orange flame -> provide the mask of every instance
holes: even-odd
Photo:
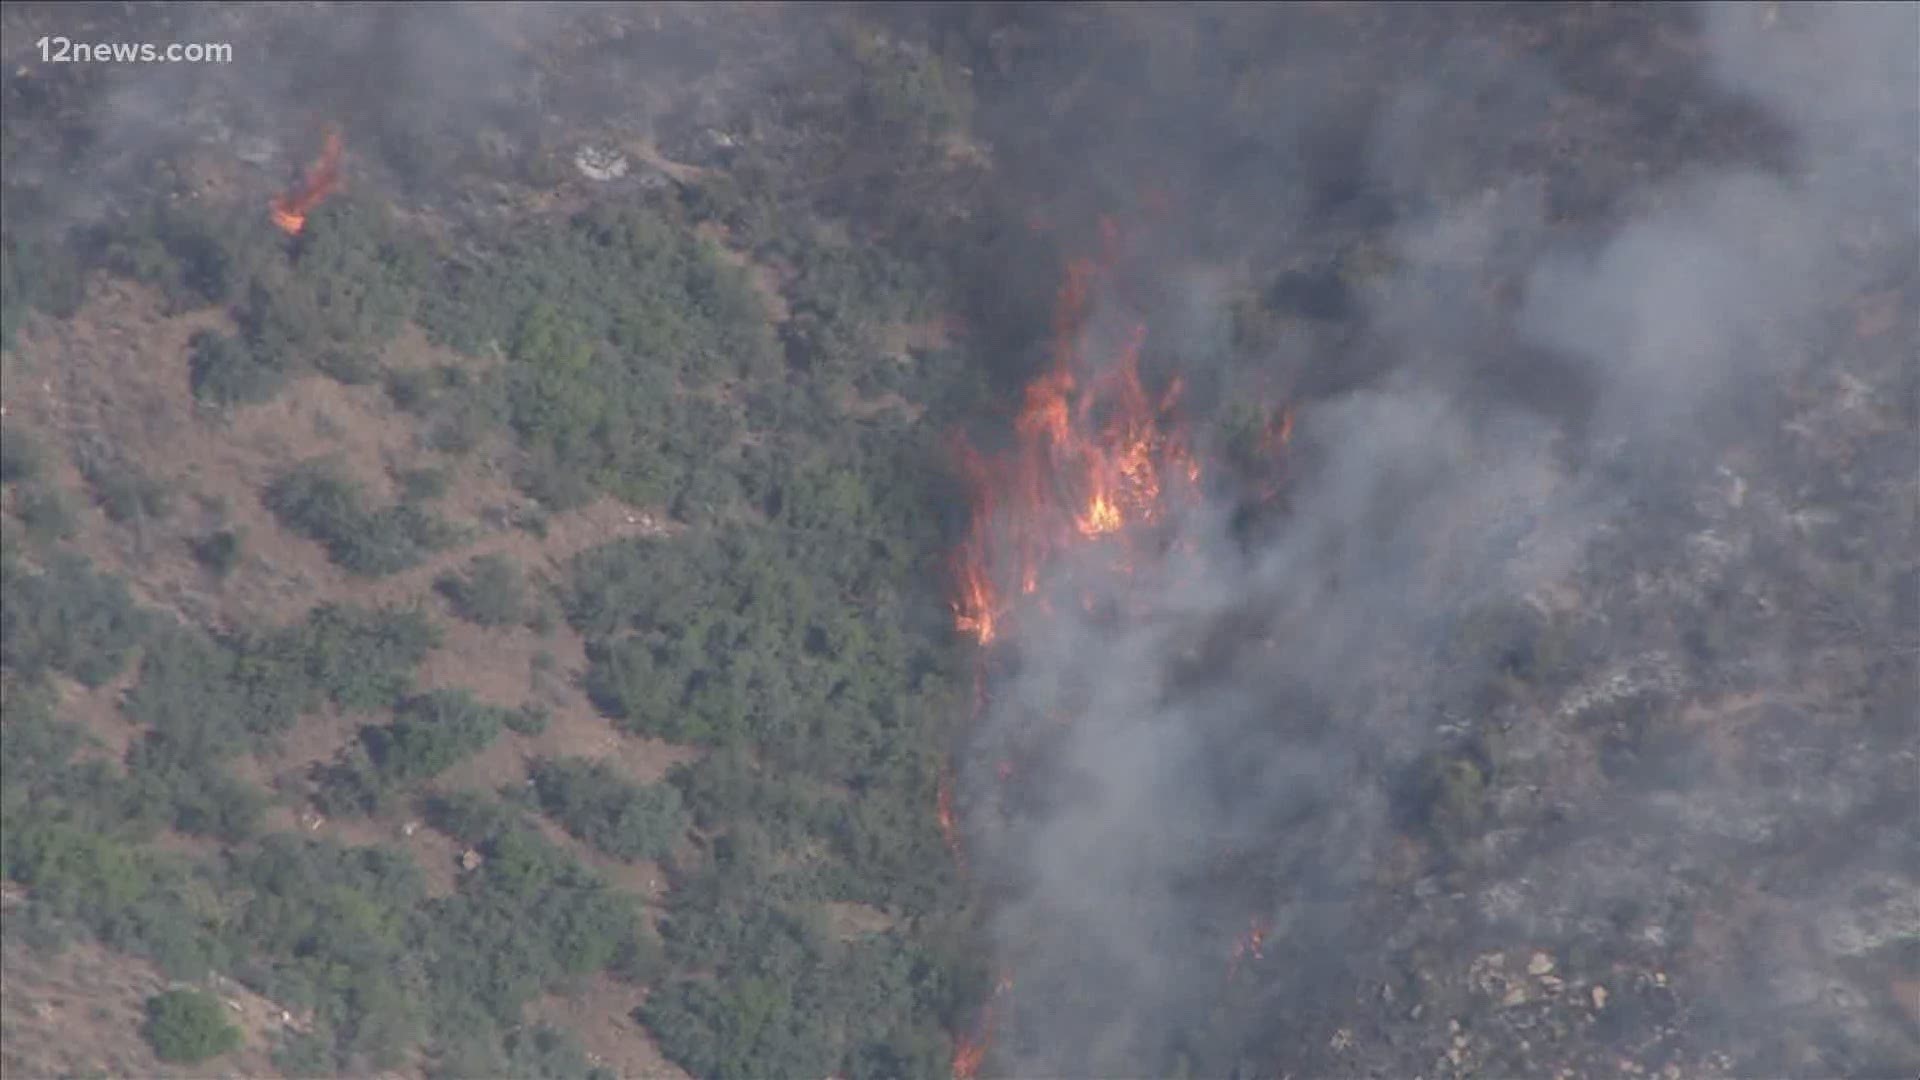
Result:
[[[956,862],[964,871],[965,859],[955,813],[953,785],[950,770],[942,769],[937,780],[936,801],[936,815],[942,838]]]
[[[343,141],[338,129],[328,128],[321,155],[308,170],[302,183],[293,190],[272,200],[270,204],[270,216],[274,225],[289,235],[297,235],[303,230],[307,214],[322,201],[337,190],[341,182],[341,160],[343,153]]]
[[[1028,384],[1013,429],[1015,444],[1010,451],[988,457],[960,438],[954,448],[969,493],[971,514],[966,535],[954,552],[952,609],[956,628],[984,648],[975,657],[975,707],[984,711],[989,647],[1014,634],[1019,618],[1051,614],[1047,595],[1038,589],[1051,561],[1071,545],[1095,544],[1112,553],[1111,568],[1123,576],[1138,566],[1143,529],[1163,520],[1171,509],[1198,496],[1202,470],[1189,439],[1174,419],[1184,387],[1173,379],[1156,398],[1144,384],[1139,368],[1148,328],[1135,324],[1116,340],[1090,332],[1093,296],[1121,257],[1124,239],[1111,222],[1101,222],[1101,259],[1075,258],[1068,264],[1053,310],[1051,365]],[[955,1040],[951,1069],[954,1080],[974,1080],[990,1052],[1002,998],[1012,987],[1012,978],[1003,976],[970,1031]],[[951,773],[940,772],[936,811],[943,838],[964,873],[965,861],[955,814]],[[1269,924],[1258,918],[1233,948],[1229,978],[1245,957],[1260,959]],[[1292,413],[1274,413],[1261,442],[1277,455],[1291,432]],[[1016,772],[1011,758],[998,761],[993,769],[1003,784]],[[1065,711],[1049,711],[1043,722],[1070,726],[1076,717]],[[1082,593],[1082,607],[1098,610],[1095,592]]]
[[[1271,461],[1281,460],[1291,438],[1294,424],[1294,413],[1291,407],[1282,407],[1271,416],[1262,431],[1257,448],[1259,453]],[[1270,500],[1278,494],[1285,481],[1285,473],[1281,470],[1268,482],[1261,492],[1262,502]]]
[[[1003,584],[1023,595],[1036,594],[1045,563],[1071,542],[1090,539],[1117,540],[1124,549],[1130,528],[1159,521],[1172,490],[1195,492],[1201,473],[1184,436],[1169,420],[1180,397],[1180,383],[1172,382],[1156,401],[1143,386],[1139,359],[1146,340],[1146,326],[1134,324],[1098,365],[1090,362],[1087,331],[1093,295],[1123,248],[1120,234],[1110,221],[1102,221],[1103,260],[1072,259],[1056,299],[1053,324],[1053,364],[1025,388],[1023,406],[1013,424],[1018,443],[1011,454],[988,460],[962,442],[959,457],[972,494],[973,515],[967,537],[955,554],[955,628],[990,646],[1002,632],[1008,612],[1001,590]]]
[[[956,1040],[951,1069],[953,1080],[975,1080],[993,1043],[1001,1000],[1013,989],[1014,981],[1011,972],[1002,972],[998,978],[992,994],[982,1008],[972,1031]]]
[[[1264,959],[1264,942],[1272,928],[1269,920],[1256,916],[1250,922],[1249,929],[1236,939],[1229,960],[1227,975],[1230,981],[1236,973],[1241,963],[1249,958],[1256,961]]]

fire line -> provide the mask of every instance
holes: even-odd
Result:
[[[341,161],[344,149],[342,137],[338,129],[330,127],[327,131],[321,155],[308,170],[301,184],[292,190],[273,199],[270,204],[270,218],[274,225],[290,236],[298,236],[304,228],[308,214],[326,198],[338,190],[341,184]]]
[[[1139,366],[1148,328],[1135,322],[1116,335],[1094,333],[1093,300],[1114,273],[1123,248],[1120,232],[1109,220],[1101,222],[1102,258],[1071,260],[1055,299],[1050,366],[1027,385],[1013,426],[1013,448],[990,456],[956,436],[951,449],[969,494],[970,517],[965,535],[952,554],[952,607],[955,629],[976,642],[975,720],[986,713],[988,654],[1019,638],[1020,621],[1054,613],[1043,587],[1050,564],[1067,550],[1094,544],[1112,554],[1106,565],[1120,581],[1165,544],[1155,530],[1174,510],[1198,502],[1203,469],[1177,416],[1184,388],[1176,378],[1153,396],[1144,384]],[[997,1022],[1013,983],[1006,973],[966,1034],[956,1037],[951,1068],[954,1080],[975,1080],[991,1051]],[[968,868],[955,806],[953,766],[938,775],[936,815],[943,839],[963,876]],[[1274,410],[1258,439],[1260,453],[1277,462],[1292,431],[1292,411]],[[1233,947],[1228,979],[1245,959],[1260,960],[1268,926],[1258,919]],[[1002,758],[992,766],[1001,786],[1023,771],[1012,758]],[[1093,593],[1083,592],[1078,607],[1095,610]],[[1048,716],[1047,722],[1072,723],[1072,716]]]

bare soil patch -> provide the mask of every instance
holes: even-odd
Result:
[[[278,1075],[269,1055],[278,1032],[302,1019],[227,979],[221,979],[211,988],[227,1005],[230,1019],[246,1039],[241,1050],[199,1066],[171,1066],[158,1061],[140,1033],[146,998],[173,985],[147,962],[112,952],[94,943],[74,943],[50,957],[13,944],[0,951],[6,991],[0,998],[5,1035],[0,1068],[7,1076],[29,1077],[98,1074],[120,1077],[258,1077]]]
[[[571,1030],[580,1041],[593,1063],[629,1080],[686,1080],[687,1074],[662,1057],[642,1026],[633,1018],[633,1013],[644,1001],[648,991],[602,976],[591,979],[575,993],[566,996],[550,995],[527,1006],[528,1019]]]

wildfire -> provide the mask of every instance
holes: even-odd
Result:
[[[990,646],[1016,634],[1021,619],[1052,614],[1048,594],[1038,588],[1052,560],[1069,547],[1098,544],[1112,572],[1123,577],[1164,549],[1167,539],[1151,528],[1198,494],[1203,469],[1176,417],[1183,389],[1176,378],[1157,397],[1149,392],[1140,370],[1148,330],[1144,325],[1094,326],[1091,302],[1120,259],[1123,238],[1110,222],[1102,222],[1102,257],[1070,261],[1055,300],[1050,366],[1026,385],[1010,450],[989,456],[958,438],[953,447],[970,495],[968,532],[954,552],[952,608],[956,629],[984,647],[975,656],[975,708],[985,710]],[[974,1080],[990,1052],[1002,1000],[1013,982],[1003,976],[970,1031],[956,1038],[952,1062],[954,1080]],[[964,873],[965,860],[955,813],[951,770],[941,771],[936,810],[942,836]],[[1258,919],[1233,947],[1229,978],[1245,958],[1260,959],[1269,925]],[[1261,441],[1264,450],[1278,455],[1291,431],[1292,413],[1283,409],[1272,414]],[[1002,758],[992,768],[1002,785],[1025,770],[1012,758]],[[1079,605],[1091,613],[1105,610],[1097,590],[1082,590]],[[1049,711],[1041,723],[1071,725],[1073,714]]]
[[[973,515],[968,535],[956,554],[955,628],[988,646],[997,640],[1007,611],[1001,588],[1034,595],[1047,561],[1074,541],[1121,538],[1134,526],[1160,521],[1172,490],[1196,491],[1201,472],[1172,416],[1181,390],[1176,380],[1156,402],[1142,385],[1140,358],[1147,327],[1133,324],[1106,355],[1090,358],[1087,329],[1092,298],[1120,248],[1118,230],[1103,222],[1105,260],[1077,259],[1070,262],[1055,303],[1052,365],[1025,388],[1023,406],[1013,425],[1018,444],[1010,454],[988,459],[961,441],[958,455],[972,495]]]
[[[1282,407],[1271,420],[1262,434],[1260,445],[1262,453],[1270,456],[1277,455],[1283,451],[1290,440],[1294,422],[1294,414],[1291,408]]]
[[[1264,942],[1271,929],[1270,921],[1260,917],[1254,917],[1250,922],[1249,928],[1235,940],[1229,960],[1228,969],[1228,980],[1232,979],[1242,962],[1248,959],[1257,961],[1264,959]]]
[[[337,190],[341,182],[341,160],[343,152],[343,141],[338,129],[328,128],[321,155],[308,170],[302,183],[293,190],[272,200],[270,204],[270,218],[276,226],[289,235],[297,235],[303,230],[307,214],[322,201]]]
[[[954,806],[954,798],[952,778],[949,770],[943,769],[938,778],[936,796],[936,815],[942,838],[956,862],[964,869],[965,864],[964,851],[961,843]]]
[[[975,1080],[992,1045],[1001,1000],[1013,989],[1014,981],[1011,973],[1003,972],[997,980],[993,993],[982,1007],[973,1031],[956,1040],[951,1069],[953,1080]]]
[[[1282,407],[1271,416],[1261,432],[1257,448],[1260,455],[1270,461],[1280,461],[1291,438],[1294,422],[1294,411],[1289,407]],[[1270,500],[1278,494],[1284,481],[1284,472],[1279,472],[1264,486],[1260,497],[1263,502]]]

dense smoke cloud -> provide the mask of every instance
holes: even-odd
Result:
[[[1555,584],[1588,590],[1592,618],[1621,590],[1740,590],[1729,505],[1725,464],[1782,424],[1788,378],[1831,386],[1827,349],[1840,305],[1869,287],[1906,279],[1915,250],[1916,16],[1894,7],[1703,9],[1699,64],[1713,81],[1674,109],[1758,107],[1788,135],[1781,166],[1707,159],[1640,172],[1599,225],[1559,223],[1536,170],[1503,166],[1566,102],[1553,59],[1461,42],[1390,74],[1348,184],[1393,209],[1393,270],[1360,288],[1363,327],[1336,340],[1296,330],[1276,345],[1277,383],[1312,384],[1316,364],[1365,373],[1304,401],[1285,520],[1247,544],[1219,504],[1185,516],[1173,555],[1132,577],[1063,562],[1050,615],[1017,622],[1006,670],[995,671],[969,792],[975,834],[1000,891],[992,922],[1003,968],[1014,975],[999,1063],[1011,1075],[1137,1075],[1170,1067],[1321,1071],[1355,1066],[1322,1050],[1352,994],[1419,939],[1530,944],[1680,933],[1618,914],[1672,910],[1689,884],[1749,889],[1828,829],[1843,833],[1834,868],[1885,899],[1853,905],[1841,883],[1775,901],[1765,924],[1797,945],[1758,951],[1759,979],[1702,990],[1735,1031],[1763,1016],[1841,1027],[1867,1072],[1886,1066],[1886,1029],[1861,1020],[1858,994],[1837,989],[1836,962],[1920,929],[1920,913],[1893,898],[1920,890],[1910,827],[1885,811],[1916,792],[1820,726],[1845,722],[1846,704],[1795,686],[1796,706],[1753,718],[1788,771],[1768,782],[1693,759],[1660,762],[1660,787],[1566,798],[1553,828],[1507,829],[1480,841],[1479,896],[1453,898],[1457,918],[1422,908],[1434,885],[1367,891],[1401,830],[1393,805],[1417,760],[1491,720],[1473,694],[1500,676],[1498,656],[1436,662],[1462,616],[1501,600],[1547,608]],[[1584,717],[1622,700],[1642,712],[1729,685],[1782,689],[1782,641],[1751,637],[1685,673],[1661,636],[1614,632],[1579,658],[1577,677],[1551,715],[1509,722],[1521,763],[1569,752]],[[1224,289],[1191,274],[1153,319],[1159,353],[1200,359],[1219,353]],[[1184,161],[1231,158],[1219,123],[1167,131],[1150,121],[1075,134],[1092,162],[1144,161],[1156,135]],[[1324,204],[1275,174],[1269,216],[1248,225],[1248,246],[1313,236]],[[1309,89],[1268,104],[1271,146],[1305,158],[1327,146]],[[1008,794],[992,760],[1065,714],[1072,723],[1047,739],[1042,796]],[[1193,177],[1193,200],[1256,205],[1263,179],[1240,170]],[[1250,920],[1270,928],[1258,980],[1234,982],[1227,957]],[[1147,61],[1161,95],[1215,101],[1205,73]],[[1722,1046],[1752,1068],[1820,1068],[1768,1048]],[[1116,116],[1183,114],[1192,102],[1110,101]],[[1892,235],[1870,258],[1845,238],[1865,220]],[[1111,291],[1091,325],[1138,315],[1134,299]],[[1199,242],[1216,265],[1247,255],[1212,236]],[[1155,8],[1149,21],[1206,23],[1202,13]],[[1442,1017],[1411,1041],[1447,1049]],[[1637,552],[1626,563],[1602,566],[1594,547]],[[1741,492],[1782,481],[1739,478]]]

